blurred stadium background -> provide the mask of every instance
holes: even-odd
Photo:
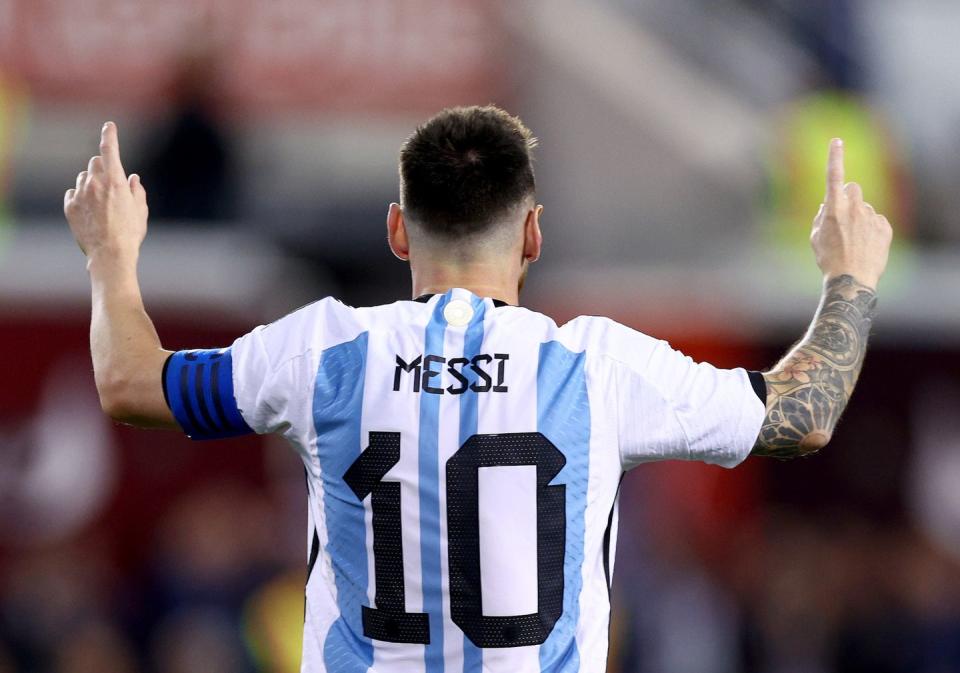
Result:
[[[806,240],[819,199],[828,138],[846,138],[849,175],[896,225],[897,249],[881,289],[881,314],[860,388],[834,442],[821,456],[789,464],[753,459],[733,471],[676,463],[640,467],[624,483],[610,673],[942,673],[960,670],[960,4],[945,0],[270,0],[0,0],[0,346],[5,353],[0,390],[0,673],[240,673],[297,671],[306,558],[304,492],[298,460],[274,439],[195,444],[175,435],[115,427],[99,414],[87,348],[88,288],[82,261],[61,216],[61,196],[94,151],[101,122],[118,120],[127,170],[142,173],[152,206],[151,231],[141,259],[145,298],[168,348],[217,346],[316,297],[333,294],[357,305],[408,297],[407,271],[383,245],[386,205],[397,197],[396,150],[415,124],[445,105],[495,102],[522,116],[542,141],[537,163],[547,252],[530,277],[524,302],[563,321],[580,313],[607,314],[721,366],[768,367],[804,329],[816,304],[820,281]]]

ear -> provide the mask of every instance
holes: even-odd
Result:
[[[542,235],[539,222],[539,218],[543,210],[543,205],[539,205],[528,211],[524,226],[524,234],[523,257],[524,261],[532,263],[538,260],[541,254],[542,242]]]
[[[399,204],[395,203],[391,203],[389,209],[387,219],[387,224],[388,244],[393,254],[399,259],[403,261],[409,261],[409,241],[402,210]]]

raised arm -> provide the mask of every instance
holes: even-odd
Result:
[[[64,212],[77,242],[86,256],[92,291],[91,350],[96,384],[103,410],[117,420],[144,427],[178,427],[164,399],[162,385],[162,369],[169,352],[163,349],[155,329],[143,305],[137,275],[139,249],[146,233],[148,211],[145,191],[137,175],[126,176],[121,163],[116,125],[109,121],[102,129],[99,154],[91,159],[86,170],[78,175],[76,186],[65,193]]]
[[[871,325],[875,313],[877,283],[885,268],[892,236],[891,224],[863,200],[862,189],[855,183],[844,184],[843,143],[836,139],[831,142],[828,161],[826,198],[814,220],[811,242],[825,280],[821,302],[813,321],[804,338],[772,369],[764,374],[767,385],[767,413],[752,454],[786,459],[816,452],[827,444],[853,391],[863,364]]]

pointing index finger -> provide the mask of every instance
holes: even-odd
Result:
[[[100,146],[101,152],[107,172],[118,177],[125,179],[125,175],[120,158],[119,143],[116,124],[112,122],[108,122],[103,125]]]
[[[844,153],[842,140],[838,138],[833,138],[830,143],[827,170],[826,202],[828,205],[837,201],[843,196],[844,175]]]

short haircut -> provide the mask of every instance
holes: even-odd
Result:
[[[429,235],[447,240],[471,237],[491,230],[535,193],[535,181],[531,153],[537,142],[526,126],[517,118],[494,106],[447,108],[417,128],[404,144],[400,153],[401,201],[406,217]]]

